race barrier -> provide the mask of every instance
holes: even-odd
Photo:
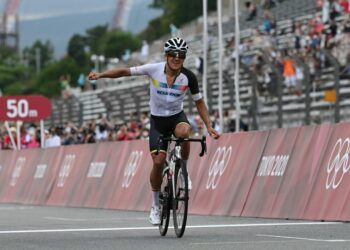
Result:
[[[190,213],[194,214],[320,220],[333,220],[350,221],[350,205],[347,201],[350,194],[350,131],[350,123],[341,123],[336,125],[328,124],[295,128],[225,134],[218,140],[208,139],[208,153],[199,159],[200,145],[196,143],[191,143],[191,156],[187,163],[192,185],[190,196]],[[151,204],[151,191],[149,177],[152,166],[152,161],[148,148],[148,141],[126,141],[68,146],[45,149],[32,149],[17,151],[0,151],[0,202],[41,205],[100,208],[141,211],[149,211]]]

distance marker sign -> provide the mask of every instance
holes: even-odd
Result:
[[[51,103],[49,99],[43,96],[6,96],[4,97],[0,97],[0,121],[34,121],[43,120],[51,116],[52,111],[52,107]]]

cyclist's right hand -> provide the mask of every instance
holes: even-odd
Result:
[[[209,135],[215,139],[219,139],[220,135],[220,133],[211,127],[209,127],[208,130]]]
[[[100,78],[100,74],[96,72],[90,72],[88,76],[88,79],[91,80],[98,80]]]

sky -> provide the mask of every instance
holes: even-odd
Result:
[[[20,48],[31,46],[38,39],[44,42],[50,40],[54,46],[56,59],[62,57],[66,52],[67,45],[70,38],[75,34],[84,34],[87,29],[99,25],[111,24],[117,4],[117,0],[22,0],[19,11],[20,15]],[[127,30],[136,34],[145,28],[150,20],[161,14],[159,10],[150,9],[148,6],[153,0],[128,0],[133,2],[129,17],[127,24]],[[6,0],[0,0],[0,10],[2,14],[6,5]]]

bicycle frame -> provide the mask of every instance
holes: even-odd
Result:
[[[160,146],[164,141],[169,142],[175,142],[175,147],[168,147],[168,157],[166,166],[163,170],[163,182],[166,175],[167,181],[166,186],[164,186],[164,192],[169,199],[164,203],[162,203],[161,222],[159,229],[161,235],[165,236],[168,229],[171,208],[173,212],[174,227],[177,237],[182,237],[186,227],[188,208],[188,191],[189,193],[188,184],[188,172],[186,166],[181,156],[181,143],[184,142],[196,141],[201,143],[202,148],[200,156],[203,156],[206,151],[206,139],[204,135],[202,139],[186,138],[163,138],[161,135],[158,139],[158,148],[156,154],[159,154]],[[165,208],[164,205],[168,205]]]

